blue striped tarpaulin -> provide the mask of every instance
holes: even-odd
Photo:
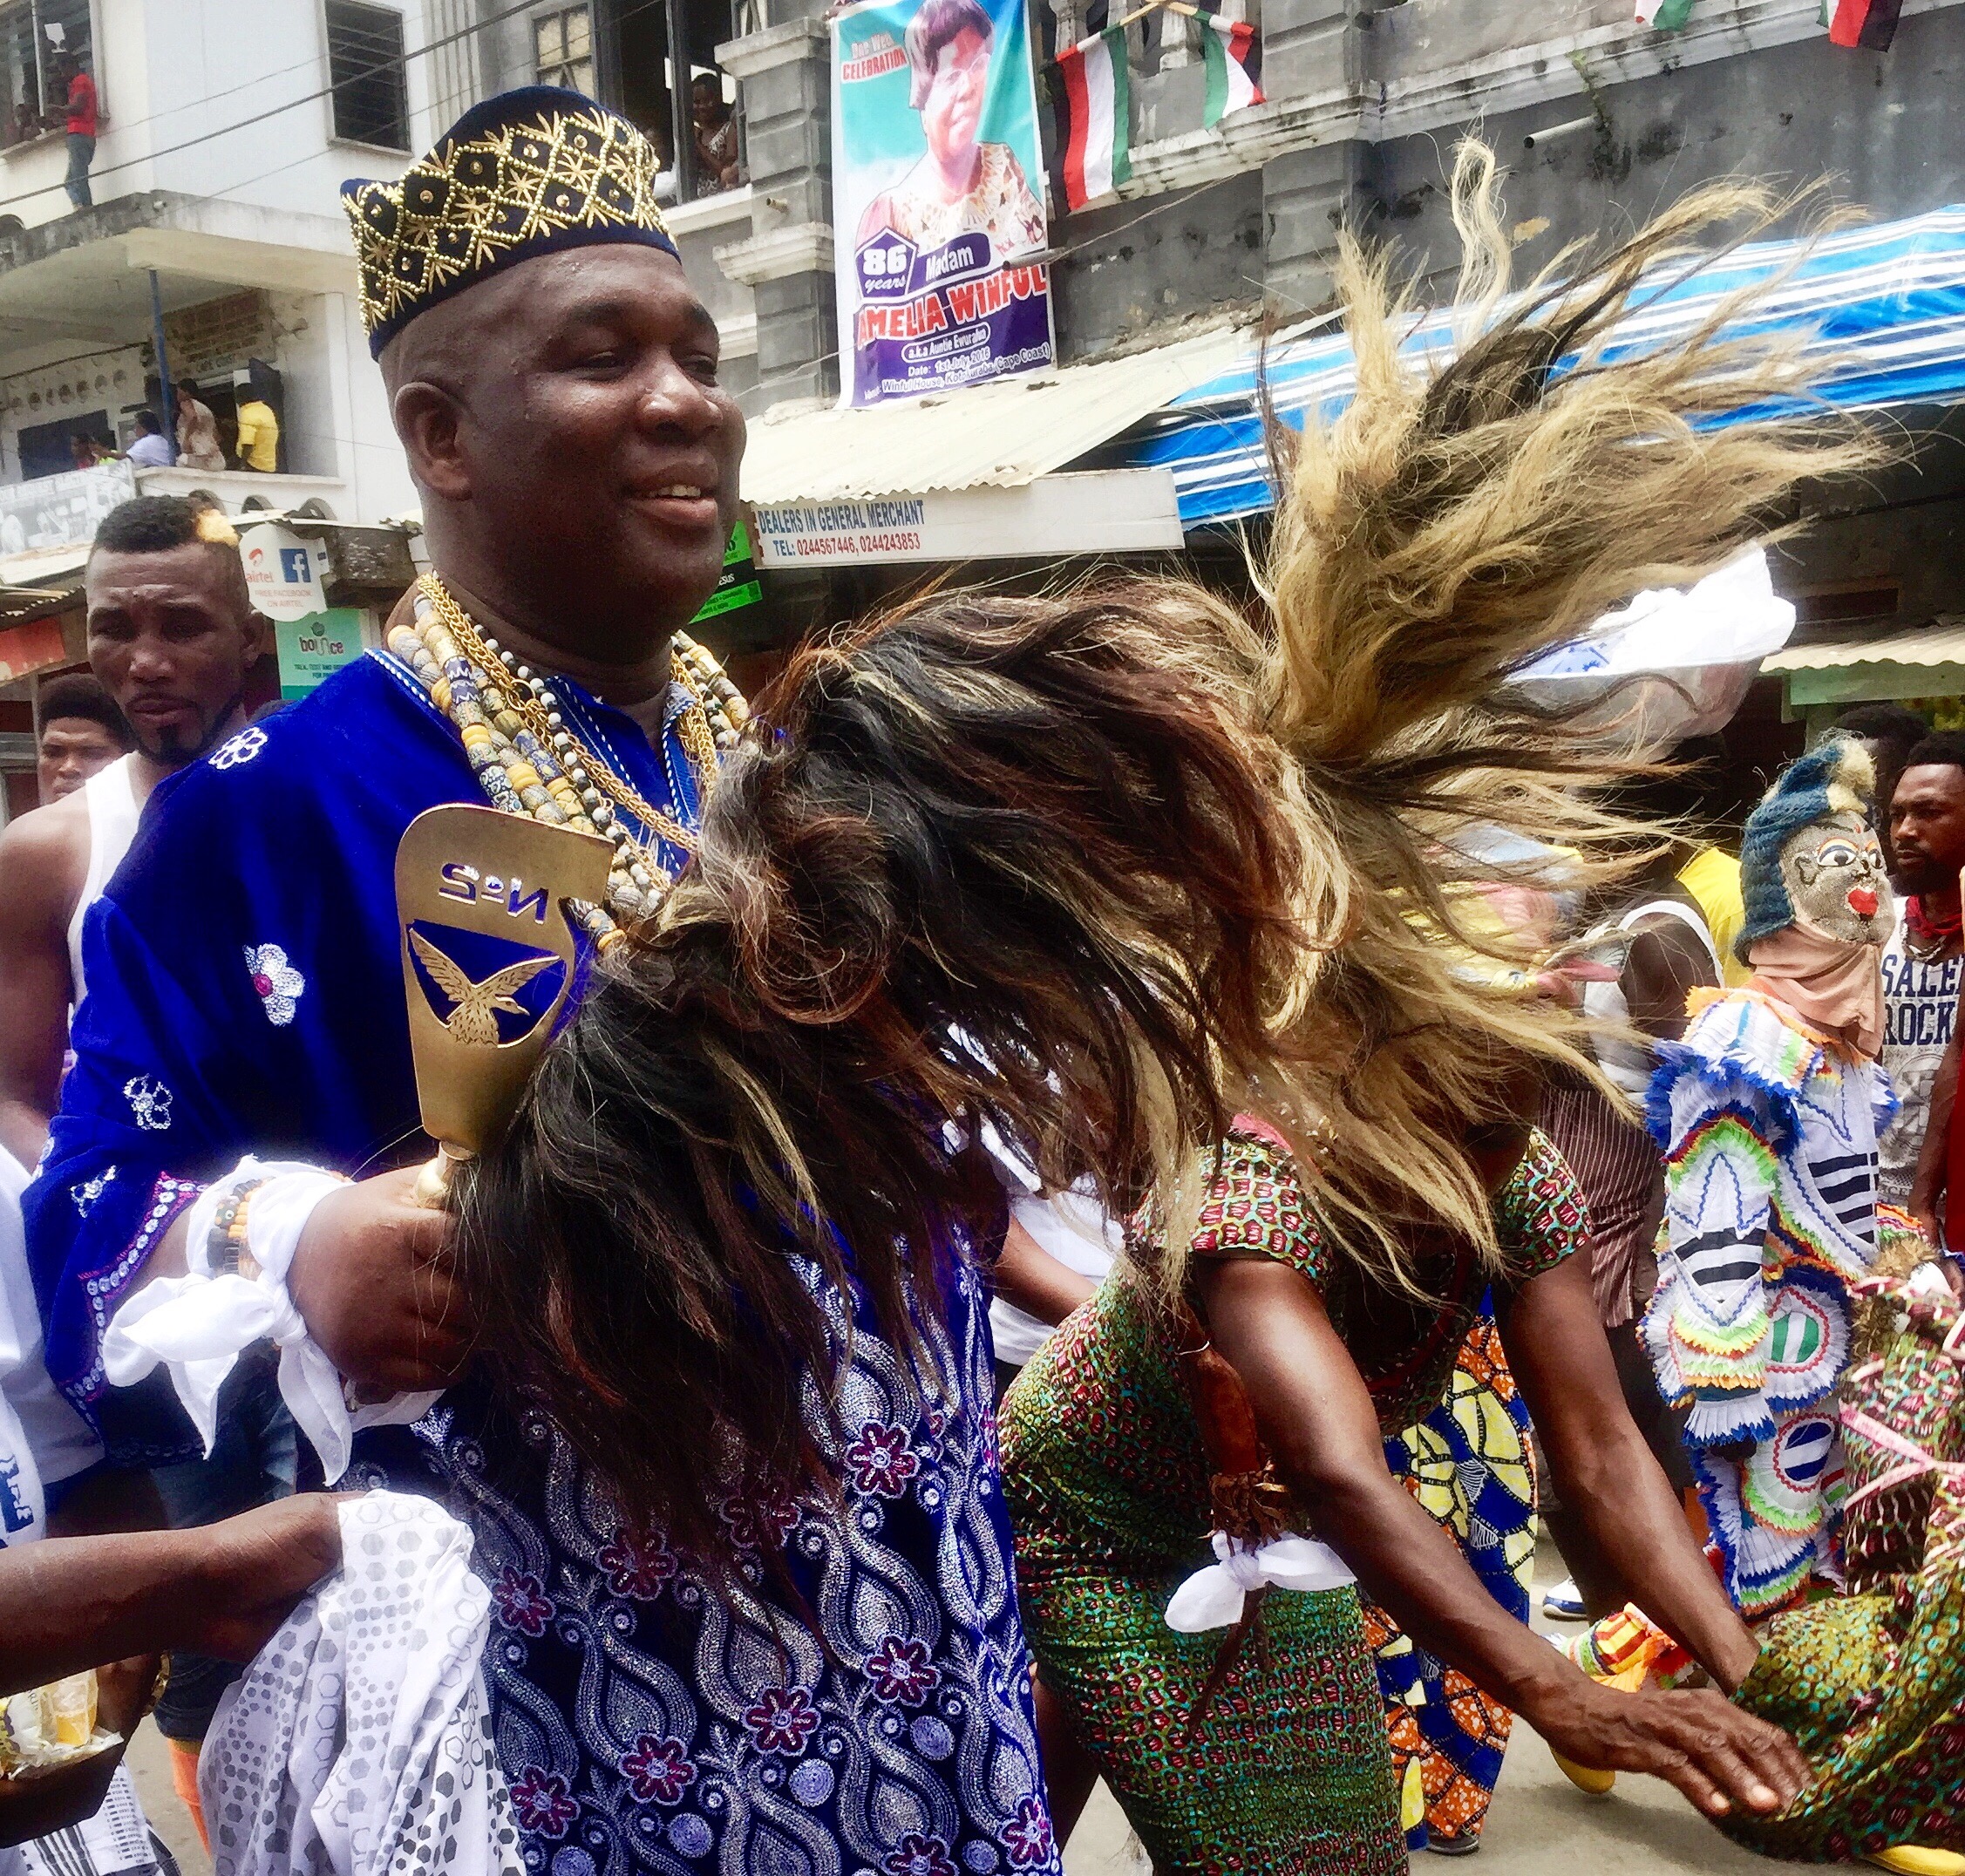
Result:
[[[1953,401],[1965,395],[1965,204],[1895,222],[1842,231],[1813,242],[1773,241],[1746,245],[1702,266],[1688,259],[1637,292],[1608,356],[1664,343],[1710,317],[1729,295],[1788,271],[1744,316],[1725,323],[1728,336],[1792,330],[1807,333],[1806,350],[1825,356],[1817,393],[1828,404],[1848,407]],[[1262,359],[1254,347],[1236,366],[1173,400],[1126,451],[1129,464],[1170,468],[1175,477],[1182,522],[1188,527],[1263,513],[1274,504],[1256,385],[1260,368],[1276,418],[1299,430],[1312,409],[1326,422],[1340,412],[1353,392],[1353,359],[1348,339],[1324,323],[1315,331],[1272,340]],[[1439,310],[1418,318],[1404,346],[1415,359],[1445,360],[1452,346],[1451,313]],[[1763,413],[1741,411],[1723,420],[1737,423]]]

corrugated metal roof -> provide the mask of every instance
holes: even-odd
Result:
[[[1808,412],[1819,401],[1847,409],[1965,398],[1965,203],[1895,222],[1844,230],[1823,238],[1761,242],[1721,250],[1692,265],[1684,255],[1662,264],[1632,297],[1606,354],[1611,359],[1653,351],[1714,322],[1724,337],[1760,343],[1775,335],[1796,342],[1812,369],[1809,398],[1713,416],[1714,425]],[[1267,416],[1301,429],[1312,411],[1328,423],[1350,401],[1356,370],[1349,338],[1321,321],[1299,336],[1282,336],[1261,356],[1254,345],[1217,380],[1183,398],[1167,421],[1128,452],[1128,460],[1174,471],[1185,525],[1244,517],[1272,507]],[[1441,364],[1452,353],[1459,318],[1451,306],[1415,318],[1403,347],[1409,360]],[[1743,309],[1734,297],[1751,289],[1758,296]],[[1268,398],[1258,396],[1259,368]]]
[[[1763,674],[1778,675],[1799,671],[1846,669],[1872,664],[1895,664],[1927,667],[1965,664],[1965,620],[1942,616],[1930,626],[1868,641],[1832,642],[1788,648],[1766,658],[1762,664]]]
[[[10,625],[24,622],[80,607],[80,588],[78,583],[65,582],[57,587],[18,587],[0,585],[0,624]]]
[[[1198,336],[1125,357],[863,408],[768,412],[751,424],[741,480],[744,499],[760,505],[995,486],[1020,486],[1066,465],[1227,367],[1249,343],[1245,331],[1226,325]]]

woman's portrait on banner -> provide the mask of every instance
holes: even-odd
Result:
[[[909,105],[919,115],[926,150],[900,182],[871,201],[859,222],[856,245],[889,229],[926,252],[966,234],[982,231],[989,237],[995,259],[1007,259],[1045,245],[1045,212],[1008,143],[978,141],[995,45],[993,24],[976,0],[924,0],[906,30],[904,45],[910,79]]]

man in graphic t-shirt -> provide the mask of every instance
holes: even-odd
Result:
[[[1889,812],[1891,842],[1900,887],[1899,920],[1881,959],[1887,1022],[1880,1062],[1901,1104],[1896,1118],[1880,1141],[1879,1192],[1886,1202],[1909,1206],[1921,1151],[1933,1119],[1933,1087],[1952,1037],[1965,947],[1962,940],[1960,874],[1965,865],[1965,736],[1954,732],[1928,735],[1912,748],[1896,785]]]

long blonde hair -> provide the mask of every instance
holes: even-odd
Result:
[[[1533,961],[1468,916],[1468,886],[1506,873],[1481,854],[1493,829],[1566,852],[1568,882],[1585,888],[1640,864],[1656,844],[1601,804],[1619,770],[1560,724],[1506,697],[1506,676],[1642,588],[1693,581],[1781,528],[1783,504],[1804,479],[1853,472],[1882,453],[1855,420],[1827,411],[1714,427],[1710,420],[1805,395],[1813,370],[1795,335],[1728,336],[1723,330],[1767,290],[1751,286],[1722,300],[1692,330],[1654,347],[1612,356],[1618,321],[1662,282],[1691,274],[1721,237],[1731,248],[1814,203],[1742,183],[1702,187],[1607,251],[1566,250],[1514,297],[1493,154],[1471,141],[1457,153],[1451,200],[1465,255],[1456,299],[1457,356],[1429,373],[1400,351],[1412,306],[1391,284],[1390,259],[1344,237],[1336,279],[1357,369],[1355,399],[1329,427],[1308,424],[1279,504],[1261,581],[1268,613],[1268,650],[1250,672],[1268,731],[1294,758],[1303,796],[1309,969],[1297,989],[1275,1080],[1251,1101],[1290,1136],[1322,1208],[1356,1254],[1408,1283],[1396,1232],[1401,1221],[1438,1220],[1496,1254],[1490,1203],[1464,1145],[1469,1126],[1513,1118],[1510,1072],[1528,1063],[1596,1075],[1574,1019],[1557,1003],[1520,994],[1469,962],[1481,954]]]

